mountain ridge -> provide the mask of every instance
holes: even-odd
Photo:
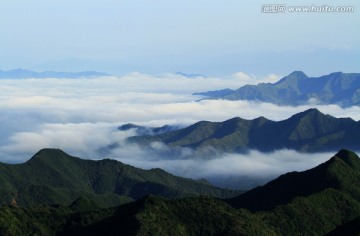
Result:
[[[245,100],[273,103],[279,105],[289,105],[296,106],[315,103],[324,105],[329,104],[336,104],[342,107],[357,106],[360,104],[360,73],[349,73],[335,72],[318,77],[308,77],[303,71],[295,71],[274,83],[260,83],[256,85],[245,85],[235,90],[225,89],[221,90],[195,93],[195,95],[201,95],[206,97],[205,99]]]
[[[263,186],[258,187],[228,201],[232,205],[237,208],[245,208],[254,211],[273,210],[276,206],[290,203],[295,197],[303,196],[304,197],[320,192],[328,188],[338,189],[343,187],[342,178],[341,174],[345,172],[350,175],[353,171],[358,172],[351,175],[354,181],[360,181],[360,159],[355,153],[344,149],[341,149],[337,154],[327,161],[311,169],[301,172],[289,172],[271,181]],[[350,179],[346,179],[346,181],[351,181]]]
[[[260,117],[250,120],[244,119],[237,117],[224,121],[220,122],[200,121],[185,128],[156,135],[145,135],[135,136],[128,138],[128,142],[140,144],[143,148],[154,142],[161,142],[171,147],[189,147],[195,149],[211,147],[219,151],[230,152],[246,152],[250,150],[258,150],[264,152],[269,152],[282,149],[291,149],[302,152],[313,152],[336,151],[343,148],[358,150],[360,145],[360,122],[349,118],[336,118],[332,116],[321,113],[318,109],[313,108],[293,115],[287,119],[279,121],[273,121],[264,117]]]
[[[108,159],[98,160],[86,160],[71,156],[59,149],[42,149],[26,162],[21,164],[8,164],[0,163],[0,204],[8,203],[15,197],[18,204],[26,206],[42,203],[51,204],[69,204],[78,197],[83,196],[89,197],[100,205],[105,203],[106,206],[116,205],[136,199],[148,194],[170,197],[178,197],[190,195],[198,195],[202,194],[223,197],[240,192],[238,191],[227,190],[215,187],[203,180],[198,181],[190,179],[178,177],[159,169],[143,170],[127,165],[115,160]]]

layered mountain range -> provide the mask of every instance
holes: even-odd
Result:
[[[252,149],[258,150],[264,152],[268,152],[281,149],[291,149],[303,152],[315,152],[334,151],[344,148],[359,150],[360,146],[360,122],[349,118],[337,118],[322,113],[316,109],[310,109],[296,114],[285,120],[279,121],[274,121],[261,117],[252,120],[248,120],[236,117],[222,122],[201,121],[185,128],[153,135],[140,135],[128,138],[130,142],[138,144],[145,147],[155,142],[160,142],[172,147],[187,147],[195,149],[208,148],[212,148],[219,151],[232,152],[246,152]]]
[[[228,89],[196,93],[196,95],[203,95],[210,99],[243,100],[266,102],[282,105],[290,105],[294,106],[308,104],[336,104],[343,107],[354,106],[360,105],[360,73],[347,73],[337,72],[318,77],[309,77],[304,73],[300,71],[295,71],[282,79],[275,83],[261,83],[257,85],[246,85],[235,90]]]
[[[20,205],[4,205],[0,207],[0,235],[147,235],[151,234],[168,235],[327,235],[358,235],[360,231],[360,172],[360,158],[353,152],[342,149],[334,156],[324,163],[307,171],[287,173],[261,187],[256,188],[238,196],[223,200],[207,196],[196,196],[172,199],[149,195],[130,203],[115,207],[107,208],[101,208],[93,201],[85,197],[79,197],[69,205],[38,205],[24,208]],[[50,162],[59,169],[67,169],[68,162],[59,163],[54,161],[62,156],[51,156],[61,151],[42,150],[40,154],[43,162]],[[117,166],[116,162],[111,162],[109,166]],[[41,172],[47,173],[45,165]],[[105,164],[101,162],[93,162],[99,165]],[[52,170],[54,176],[58,173]],[[167,180],[165,175],[162,181]]]

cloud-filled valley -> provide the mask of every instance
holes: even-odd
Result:
[[[256,179],[263,181],[289,171],[305,170],[318,164],[331,157],[335,153],[309,154],[299,153],[289,150],[281,150],[266,154],[254,151],[244,154],[217,153],[213,150],[196,151],[186,148],[171,150],[165,144],[155,143],[149,150],[125,143],[125,138],[134,135],[134,130],[120,131],[116,128],[127,123],[149,126],[176,125],[189,125],[201,120],[221,121],[234,117],[252,119],[261,116],[274,120],[282,120],[314,106],[308,105],[294,107],[243,101],[209,100],[198,100],[202,97],[190,95],[197,92],[227,88],[235,89],[245,84],[276,81],[280,77],[273,75],[261,78],[241,73],[220,77],[207,77],[189,78],[173,74],[155,76],[133,73],[122,77],[103,77],[87,79],[42,79],[0,80],[1,139],[0,144],[0,161],[10,163],[24,162],[40,149],[48,147],[59,148],[73,155],[90,159],[113,158],[128,164],[143,168],[161,168],[177,175],[194,178],[206,178],[216,183],[226,180],[236,182],[238,177]],[[316,106],[321,112],[338,117],[350,117],[356,120],[360,119],[360,107],[341,108],[337,105]],[[119,145],[107,153],[100,153],[99,149],[115,143]]]

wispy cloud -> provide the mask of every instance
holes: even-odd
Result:
[[[279,150],[269,153],[263,153],[253,150],[246,154],[224,153],[219,153],[212,149],[195,151],[189,148],[169,148],[165,144],[157,143],[148,148],[142,148],[132,145],[120,146],[112,151],[109,155],[112,158],[144,169],[157,168],[161,168],[169,172],[180,176],[198,179],[204,178],[219,186],[225,187],[246,189],[260,185],[285,173],[291,171],[302,171],[316,166],[332,157],[336,153],[321,153],[311,154],[301,153],[291,150]]]

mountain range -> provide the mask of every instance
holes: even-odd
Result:
[[[30,206],[38,204],[61,204],[65,205],[69,204],[79,197],[86,197],[97,203],[99,206],[106,207],[117,205],[137,199],[148,194],[152,194],[165,197],[180,197],[204,194],[216,197],[228,197],[239,193],[239,191],[226,190],[214,187],[205,180],[195,180],[177,177],[170,174],[160,169],[143,170],[122,163],[114,160],[106,159],[97,161],[80,159],[69,155],[62,151],[57,149],[43,149],[36,154],[28,161],[24,163],[14,165],[10,164],[0,163],[0,205],[10,203],[13,199],[19,206]]]
[[[360,229],[360,159],[354,152],[342,149],[334,156],[324,163],[307,171],[287,173],[261,187],[256,188],[238,196],[223,200],[206,196],[196,196],[174,199],[170,199],[152,195],[145,196],[133,202],[116,207],[106,208],[97,207],[95,203],[85,197],[80,197],[68,206],[52,205],[39,205],[26,208],[12,205],[4,205],[0,207],[0,235],[300,235],[359,235]]]
[[[202,74],[192,73],[177,72],[174,74],[189,78],[206,78],[206,76]]]
[[[337,72],[318,77],[309,77],[304,73],[300,71],[296,71],[281,79],[275,83],[262,83],[255,85],[246,85],[234,90],[228,89],[196,93],[196,95],[203,95],[210,99],[240,100],[244,100],[266,102],[282,105],[290,105],[295,106],[307,104],[336,104],[343,107],[354,106],[360,106],[360,73],[347,73]]]
[[[51,71],[37,72],[28,70],[20,69],[16,69],[14,70],[4,71],[0,70],[0,79],[15,79],[36,78],[74,78],[89,77],[93,77],[108,76],[110,75],[105,73],[92,71],[74,72],[59,72]]]
[[[136,143],[144,147],[148,146],[154,142],[161,142],[171,147],[187,147],[195,149],[210,148],[226,152],[246,152],[253,149],[265,152],[269,152],[281,149],[291,149],[303,152],[317,152],[334,151],[344,148],[355,150],[359,150],[360,144],[360,122],[352,120],[351,118],[336,118],[332,116],[323,114],[318,109],[310,109],[294,115],[285,120],[279,121],[274,121],[261,117],[252,120],[248,120],[236,117],[222,122],[201,121],[182,129],[176,130],[154,135],[140,135],[128,138],[129,142]]]
[[[122,131],[135,130],[137,136],[138,135],[154,135],[166,133],[168,132],[177,130],[181,128],[180,126],[174,126],[166,125],[159,127],[151,127],[141,126],[130,123],[118,127],[118,130]]]

